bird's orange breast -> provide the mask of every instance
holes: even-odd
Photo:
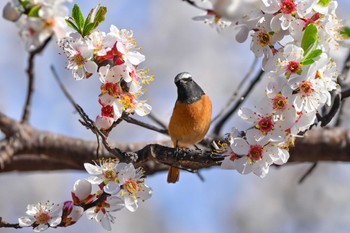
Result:
[[[170,136],[175,146],[177,145],[181,147],[187,147],[191,145],[195,144],[201,141],[205,136],[210,126],[211,119],[212,113],[212,105],[211,101],[207,95],[203,95],[200,100],[190,104],[188,104],[177,101],[175,105],[173,113],[168,128]]]

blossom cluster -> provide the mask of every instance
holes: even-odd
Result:
[[[19,34],[23,41],[28,51],[32,51],[42,46],[47,39],[54,34],[58,38],[62,38],[66,33],[68,27],[65,21],[65,18],[68,14],[68,9],[66,5],[70,0],[13,0],[6,4],[3,10],[3,17],[8,20],[15,22],[19,29]]]
[[[243,174],[252,172],[261,177],[265,176],[268,172],[270,165],[276,164],[280,165],[286,163],[289,157],[288,148],[293,145],[295,138],[308,129],[316,122],[316,115],[326,105],[331,105],[331,97],[330,92],[337,88],[337,78],[338,74],[335,62],[329,55],[330,50],[337,50],[341,39],[343,26],[336,15],[337,2],[330,0],[325,1],[319,0],[250,0],[234,1],[216,1],[206,19],[208,20],[213,17],[213,12],[216,12],[216,18],[213,24],[218,27],[234,25],[237,32],[236,37],[237,41],[245,41],[250,34],[251,38],[251,49],[257,57],[263,57],[263,68],[269,81],[264,95],[254,107],[242,107],[238,113],[241,118],[248,123],[249,127],[241,131],[234,129],[227,137],[226,143],[220,145],[215,144],[216,148],[225,151],[221,166],[226,169],[234,169]],[[221,23],[219,21],[227,21],[232,23]]]
[[[85,212],[88,219],[96,220],[106,230],[111,230],[111,223],[114,223],[116,217],[111,214],[124,208],[132,212],[136,211],[140,201],[144,201],[150,198],[152,194],[151,188],[144,183],[143,172],[141,169],[135,169],[132,164],[120,163],[118,161],[110,159],[101,160],[99,164],[95,164],[85,163],[84,165],[87,172],[92,176],[86,179],[80,179],[75,182],[72,192],[72,199],[59,204],[53,204],[48,202],[44,204],[40,203],[32,205],[28,205],[26,213],[28,215],[19,218],[19,226],[24,227],[32,226],[35,232],[40,232],[50,227],[66,227],[75,224]]]
[[[85,79],[96,74],[101,82],[100,90],[101,90],[98,100],[101,106],[101,115],[97,116],[95,123],[97,127],[104,130],[108,129],[112,126],[113,122],[120,118],[123,112],[130,114],[135,113],[140,116],[147,115],[151,110],[151,106],[139,97],[145,92],[144,84],[148,84],[153,80],[153,76],[147,74],[148,70],[137,68],[145,60],[145,56],[140,53],[131,30],[119,29],[115,26],[111,24],[109,33],[102,32],[94,28],[87,33],[79,31],[79,25],[74,27],[77,31],[70,33],[65,37],[59,40],[58,44],[67,56],[68,62],[66,68],[72,71],[73,77],[77,80]],[[89,15],[86,20],[94,17]],[[102,8],[96,8],[95,11],[97,11]],[[93,12],[91,14],[98,14]],[[75,22],[79,21],[78,18]],[[89,23],[84,24],[89,25]]]

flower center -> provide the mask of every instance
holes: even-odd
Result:
[[[139,181],[130,179],[128,180],[126,180],[123,186],[125,189],[126,190],[131,194],[136,194],[140,189],[139,185]]]
[[[286,1],[282,1],[280,7],[281,7],[281,11],[285,14],[293,14],[296,10],[296,5],[293,0],[284,0]]]
[[[103,172],[105,178],[111,181],[114,181],[117,176],[117,173],[112,169],[108,169]]]
[[[85,63],[85,59],[81,54],[79,51],[77,54],[72,57],[72,61],[80,67],[82,67]]]
[[[105,105],[107,106],[103,106],[101,110],[102,114],[102,116],[110,117],[113,118],[114,116],[113,106],[109,105]]]
[[[48,214],[50,213],[44,212],[42,210],[38,210],[40,211],[35,215],[35,219],[38,224],[47,224],[51,218],[52,217]]]
[[[121,101],[123,105],[123,110],[130,109],[128,108],[133,109],[135,108],[135,97],[133,95],[129,94],[125,95],[124,95],[123,100],[121,100]]]
[[[263,159],[262,158],[263,147],[260,145],[253,145],[255,146],[250,146],[250,148],[248,156],[253,162]]]
[[[260,46],[264,47],[265,46],[269,45],[270,43],[270,35],[266,32],[260,32],[258,35],[259,42]]]
[[[271,117],[265,117],[260,119],[257,126],[256,127],[264,134],[266,134],[272,130],[274,126],[274,122],[273,122]]]
[[[121,93],[121,91],[119,85],[114,83],[108,82],[104,84],[101,87],[102,94],[108,93],[110,95],[116,97],[120,95]]]
[[[277,110],[281,110],[282,111],[286,109],[288,105],[288,100],[287,98],[280,94],[276,95],[273,99],[273,108]]]
[[[51,19],[47,19],[45,23],[44,28],[53,28],[54,27],[56,23],[54,18],[49,18]]]
[[[290,61],[288,64],[287,68],[287,72],[291,74],[298,73],[300,70],[301,72],[301,64],[297,61]]]
[[[310,96],[313,92],[312,83],[309,81],[302,81],[299,85],[300,90],[302,95],[305,96]]]

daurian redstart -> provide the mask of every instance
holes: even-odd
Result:
[[[210,99],[204,92],[198,84],[194,81],[189,73],[184,72],[179,74],[175,78],[175,83],[177,87],[177,93],[178,95],[168,127],[169,134],[173,143],[174,147],[189,147],[201,141],[205,136],[210,126],[212,111],[212,104]],[[167,180],[170,183],[174,183],[179,180],[180,168],[170,167],[169,170]]]

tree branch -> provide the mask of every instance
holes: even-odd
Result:
[[[53,36],[49,36],[44,42],[41,46],[34,50],[29,53],[28,64],[27,70],[26,70],[28,78],[28,83],[27,94],[25,104],[23,110],[22,116],[21,118],[23,123],[29,121],[31,105],[32,101],[32,97],[34,90],[34,60],[36,55],[41,53],[50,41],[52,37]]]
[[[14,137],[1,141],[11,149],[7,151],[8,155],[5,165],[0,172],[13,171],[13,170],[22,171],[54,170],[69,169],[83,170],[83,163],[101,158],[116,157],[105,148],[100,148],[99,155],[97,158],[96,149],[99,144],[95,141],[85,140],[35,129],[26,124],[21,124],[7,117],[9,124],[15,123],[16,132]],[[175,153],[175,149],[171,147],[171,141],[166,141],[155,144],[148,144],[144,143],[134,144],[118,144],[112,145],[122,153],[118,158],[123,162],[129,162],[136,158],[134,163],[135,167],[143,167],[147,175],[152,174],[166,170],[169,165],[178,167],[188,171],[195,172],[200,169],[218,166],[221,158],[213,155],[210,151],[186,149],[182,149]],[[350,130],[338,128],[330,129],[315,129],[308,132],[306,137],[296,141],[297,147],[291,148],[290,152],[291,156],[289,162],[343,161],[350,161]],[[0,145],[0,157],[4,152],[5,148]],[[3,117],[4,119],[5,114],[0,114],[0,124]]]
[[[242,95],[241,97],[231,109],[219,120],[215,126],[213,131],[214,135],[220,135],[220,132],[222,128],[227,121],[237,110],[245,100],[251,91],[252,91],[256,84],[257,84],[264,73],[264,72],[265,71],[261,70],[250,84],[249,86]]]

